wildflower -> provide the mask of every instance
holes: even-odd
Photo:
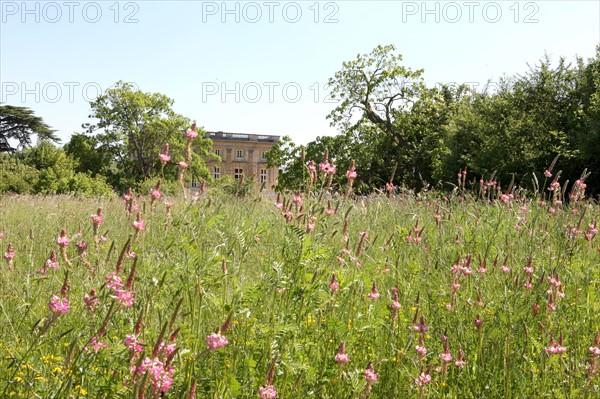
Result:
[[[335,210],[333,209],[332,209],[330,201],[328,201],[328,206],[326,210],[325,209],[325,214],[330,216],[335,214]]]
[[[151,200],[153,201],[158,200],[162,197],[162,193],[160,191],[160,187],[151,189],[149,193],[152,198]],[[157,185],[158,186],[160,185],[160,181]]]
[[[83,300],[86,306],[86,307],[89,311],[93,311],[97,305],[99,300],[96,296],[96,291],[92,287],[89,294],[85,294]]]
[[[332,293],[338,290],[339,288],[340,287],[335,274],[333,274],[331,280],[329,284],[329,288]]]
[[[375,281],[372,285],[371,292],[366,296],[371,299],[376,299],[380,297],[380,295],[378,292]]]
[[[103,222],[102,208],[98,208],[97,213],[91,215],[91,219],[94,226],[98,226],[104,223]]]
[[[138,340],[138,336],[134,334],[130,334],[128,335],[127,335],[124,341],[124,345],[132,352],[142,353],[143,351],[143,340]]]
[[[132,227],[137,231],[143,231],[145,228],[145,224],[143,220],[142,221],[142,216],[140,212],[139,213],[138,211],[136,220],[132,223]]]
[[[277,396],[277,392],[274,386],[272,385],[267,385],[264,387],[260,387],[259,390],[259,394],[261,398],[262,399],[275,399]]]
[[[478,314],[474,322],[474,324],[475,328],[479,329],[480,328],[482,324],[482,320]]]
[[[164,165],[170,161],[171,160],[171,156],[169,154],[169,144],[166,144],[164,147],[163,153],[160,153],[158,157],[162,165]]]
[[[544,350],[547,354],[551,355],[558,354],[562,354],[567,352],[567,348],[562,345],[563,341],[562,336],[560,339],[558,343],[554,341],[554,337],[552,335],[550,341],[550,346],[544,348]]]
[[[398,289],[397,287],[393,287],[392,289],[393,295],[393,302],[390,304],[391,308],[397,311],[401,306],[399,302],[398,293]]]
[[[115,291],[120,290],[123,286],[123,282],[121,278],[117,276],[115,272],[111,272],[106,278],[106,287]]]
[[[127,291],[119,289],[118,288],[115,292],[116,298],[119,303],[126,307],[131,307],[133,304],[135,300],[135,296],[136,292],[134,291]]]
[[[189,163],[183,161],[179,161],[181,162],[178,162],[178,165],[180,169],[187,169],[189,167]]]
[[[429,372],[421,372],[421,374],[414,381],[415,385],[419,387],[423,387],[427,385],[431,382],[432,378]]]
[[[452,361],[452,356],[449,350],[447,339],[446,335],[442,336],[442,340],[444,344],[444,352],[439,355],[440,359],[445,363],[448,363]]]
[[[57,239],[57,243],[60,247],[64,248],[66,247],[70,244],[70,240],[67,236],[67,234],[66,229],[62,229],[59,238]]]
[[[364,378],[369,382],[367,383],[372,383],[377,382],[378,378],[378,374],[375,373],[373,363],[369,363],[369,365],[367,369],[366,369],[364,373]]]
[[[98,353],[99,350],[104,348],[104,349],[108,347],[109,346],[105,343],[100,342],[100,340],[96,337],[95,336],[91,338],[90,343],[95,353]],[[86,351],[89,351],[88,346],[84,347],[85,352]]]
[[[386,191],[390,192],[391,193],[394,189],[395,187],[393,183],[391,182],[387,183],[386,183],[385,187]]]
[[[198,134],[199,133],[192,129],[188,129],[186,132],[186,137],[191,140],[197,138]]]
[[[419,356],[424,357],[427,355],[427,350],[422,341],[422,337],[421,340],[420,344],[415,346],[415,350],[416,352]]]
[[[307,230],[307,232],[313,232],[315,229],[315,223],[317,219],[316,217],[311,217],[309,221],[308,221],[306,226]]]
[[[213,333],[207,337],[205,341],[211,350],[213,350],[221,348],[227,345],[228,343],[227,338],[219,333]]]
[[[58,296],[54,295],[50,300],[49,305],[50,310],[57,315],[67,313],[69,309],[69,302],[68,297],[61,300]]]
[[[344,364],[349,362],[349,358],[347,354],[345,352],[345,343],[343,340],[340,346],[339,351],[335,356],[335,362],[339,363]]]
[[[356,179],[357,177],[357,173],[355,170],[355,165],[354,161],[352,161],[350,166],[346,173],[346,177],[350,180],[352,181]]]
[[[298,206],[302,206],[303,205],[303,201],[300,195],[300,191],[298,190],[297,190],[295,195],[293,196],[292,201],[292,202]]]
[[[462,349],[459,349],[459,351],[458,360],[454,363],[457,368],[460,368],[466,365],[468,361],[464,360],[464,355]]]
[[[7,247],[7,251],[4,254],[4,258],[9,264],[16,255],[15,251],[14,253],[14,248],[12,244],[10,242]]]

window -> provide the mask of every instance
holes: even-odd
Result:
[[[220,149],[214,149],[214,154],[218,156],[221,156],[221,152]]]
[[[215,179],[219,179],[221,177],[221,173],[220,168],[221,167],[215,166],[213,172],[213,178]]]
[[[266,160],[267,158],[266,153],[267,155],[267,151],[261,151],[261,160]]]
[[[243,176],[243,169],[241,168],[235,168],[234,171],[234,178],[237,180],[241,179]]]
[[[265,169],[260,169],[260,183],[263,184],[267,182],[267,176],[268,178],[267,170]]]
[[[200,181],[198,181],[192,174],[191,187],[194,188],[200,188]]]
[[[236,158],[239,159],[243,159],[244,157],[244,151],[242,150],[236,150]]]

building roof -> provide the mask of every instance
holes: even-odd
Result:
[[[215,132],[206,132],[205,138],[220,140],[242,141],[249,142],[269,142],[276,143],[280,138],[280,136],[268,135],[262,135],[242,133],[231,133],[220,131]]]

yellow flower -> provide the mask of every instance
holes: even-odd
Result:
[[[46,382],[47,380],[46,378],[40,375],[38,376],[36,376],[35,379],[37,381]]]

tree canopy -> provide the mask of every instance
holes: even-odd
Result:
[[[41,117],[35,116],[34,112],[28,108],[8,105],[0,105],[0,152],[13,152],[20,149],[32,146],[32,137],[37,135],[38,139],[52,141],[57,143],[61,140],[56,136],[54,131],[45,123]],[[17,141],[17,147],[11,146],[11,140]]]

